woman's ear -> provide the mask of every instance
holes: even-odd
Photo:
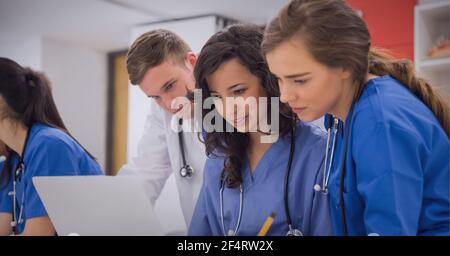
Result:
[[[346,68],[342,68],[341,73],[341,79],[346,80],[350,78],[351,78],[352,74],[352,71],[350,69]]]

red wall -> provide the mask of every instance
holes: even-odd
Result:
[[[346,0],[352,8],[362,10],[363,14],[363,19],[367,22],[372,38],[372,45],[389,49],[395,57],[402,58],[407,58],[413,60],[414,54],[414,10],[417,0]]]

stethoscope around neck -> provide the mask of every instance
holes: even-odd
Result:
[[[291,130],[291,140],[290,151],[284,183],[284,208],[287,221],[288,229],[287,236],[303,236],[302,232],[294,227],[290,213],[289,208],[288,194],[289,178],[291,171],[295,148],[295,126]],[[240,193],[239,212],[238,219],[234,230],[231,229],[226,233],[224,222],[224,205],[223,194],[225,187],[227,175],[221,181],[220,193],[219,197],[220,211],[220,220],[223,236],[233,236],[237,235],[239,230],[242,219],[244,202],[244,190],[242,182],[239,187]]]

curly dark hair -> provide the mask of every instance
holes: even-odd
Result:
[[[202,90],[202,104],[210,96],[209,87],[206,79],[212,74],[224,63],[232,59],[236,59],[254,75],[259,78],[260,83],[268,97],[279,97],[279,93],[278,82],[275,76],[270,72],[267,64],[264,58],[260,47],[263,37],[263,28],[253,25],[235,24],[226,28],[212,36],[203,47],[199,55],[194,71],[196,82],[196,86]],[[225,132],[227,123],[225,120],[221,120],[224,125],[223,132],[208,132],[205,134],[204,141],[206,148],[206,155],[216,157],[224,157],[224,165],[221,177],[221,183],[225,181],[228,188],[235,188],[241,185],[242,179],[240,170],[246,160],[247,150],[249,143],[249,135],[246,133],[241,133],[233,129],[233,132]],[[280,107],[279,120],[280,136],[288,135],[296,121],[296,117],[287,105],[280,103]],[[214,105],[212,108],[203,110],[203,117],[215,110]],[[270,123],[271,104],[269,100],[267,109]]]

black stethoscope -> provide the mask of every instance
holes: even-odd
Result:
[[[25,188],[22,192],[21,203],[20,201],[19,212],[17,216],[17,208],[16,210],[17,204],[17,183],[21,181],[23,175],[25,170],[24,156],[28,142],[30,132],[28,129],[22,152],[23,153],[19,157],[19,161],[14,171],[13,176],[13,190],[8,193],[9,196],[12,196],[13,212],[13,219],[10,224],[13,229],[13,233],[17,233],[17,225],[24,223],[23,214],[25,199]]]
[[[346,159],[348,148],[349,139],[351,131],[351,125],[353,117],[353,112],[355,103],[359,100],[359,95],[353,102],[348,115],[350,116],[350,118],[347,125],[347,132],[345,137],[345,141],[342,159],[342,163],[340,167],[339,186],[340,209],[341,213],[342,232],[343,236],[347,236],[348,234],[347,226],[346,221],[346,214],[344,198],[344,182],[346,171]]]
[[[181,177],[185,178],[189,178],[193,176],[194,172],[194,169],[186,162],[185,153],[183,142],[183,133],[182,128],[178,133],[179,146],[180,148],[182,159],[182,164],[183,164],[179,171]],[[183,123],[183,119],[180,118],[179,120],[179,124],[181,127]]]
[[[290,151],[286,173],[284,183],[284,208],[286,216],[288,227],[289,229],[286,235],[289,236],[303,236],[302,232],[294,227],[291,217],[289,209],[288,193],[289,177],[290,176],[293,159],[295,148],[295,126],[291,130],[291,140]],[[231,230],[227,233],[225,232],[224,219],[224,211],[223,192],[225,188],[225,179],[221,179],[220,198],[220,212],[221,216],[220,220],[223,234],[225,236],[237,235],[240,225],[242,219],[243,207],[243,195],[244,191],[242,183],[239,188],[240,190],[240,196],[239,213],[237,223],[235,229]]]

